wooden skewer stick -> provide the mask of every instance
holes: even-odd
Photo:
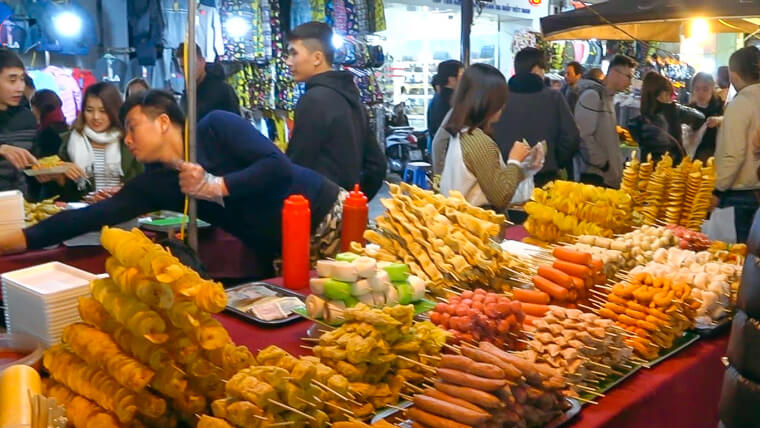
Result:
[[[412,396],[407,395],[403,394],[399,394],[399,396],[406,400],[411,401],[414,399]]]
[[[586,387],[583,387],[579,385],[577,387],[582,390],[592,395],[602,398],[606,396],[605,394],[599,392],[594,390],[594,389]]]
[[[259,415],[251,415],[255,418],[263,421],[269,421],[269,418],[264,417]]]
[[[290,425],[295,424],[295,421],[286,421],[282,422],[279,422],[271,424],[268,424],[269,427],[285,426],[289,426]]]
[[[300,415],[313,422],[317,422],[315,418],[299,410],[277,401],[276,400],[268,399],[269,403],[283,408],[290,411]]]
[[[443,346],[455,352],[456,353],[461,355],[461,349],[458,347],[452,345],[446,344],[443,345]]]
[[[413,364],[418,365],[423,368],[429,371],[436,372],[436,369],[433,367],[420,362],[400,355],[397,355],[397,359],[398,358]]]
[[[351,399],[343,395],[332,389],[320,382],[315,379],[312,379],[312,383],[321,388],[331,393],[340,398],[344,401],[352,401]]]
[[[295,398],[302,402],[310,406],[316,406],[316,404],[314,403],[312,403],[300,397],[297,397]]]
[[[313,350],[313,347],[312,346],[300,345],[300,347],[304,349]]]
[[[441,360],[441,357],[424,354],[418,354],[422,357],[429,358],[427,359],[437,360],[435,361]]]
[[[579,307],[590,310],[590,311],[595,313],[599,310],[597,308],[593,308],[582,304],[579,304],[578,307]]]
[[[353,411],[349,410],[330,402],[325,402],[326,405],[333,407],[343,412],[352,416],[355,416],[355,413]]]
[[[300,339],[304,341],[315,342],[319,342],[320,339],[318,338],[314,338],[304,337]]]
[[[393,405],[387,405],[385,406],[399,411],[403,413],[404,411],[405,413],[408,409]]]
[[[420,387],[410,383],[407,381],[405,381],[404,384],[412,389],[417,391],[420,392],[424,392],[424,389]]]

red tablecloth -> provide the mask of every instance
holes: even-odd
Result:
[[[724,369],[720,361],[726,350],[728,339],[727,334],[717,338],[700,340],[690,347],[651,369],[644,369],[608,393],[606,397],[598,399],[599,404],[586,406],[571,426],[575,428],[658,428],[716,428],[718,421],[718,406]],[[279,328],[269,328],[250,323],[229,314],[223,313],[216,316],[227,329],[235,342],[246,346],[254,352],[272,344],[278,345],[289,352],[299,355],[307,352],[300,345],[311,345],[301,340],[312,323],[308,321],[301,321]],[[281,281],[275,279],[266,281],[280,285]],[[295,290],[307,294],[309,290]]]

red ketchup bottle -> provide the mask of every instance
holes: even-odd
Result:
[[[341,252],[349,251],[351,242],[358,242],[364,245],[364,240],[363,236],[368,222],[368,199],[364,193],[360,191],[360,187],[356,183],[354,189],[344,201],[342,219],[341,242]]]
[[[292,289],[300,289],[309,286],[310,258],[310,240],[311,216],[308,199],[301,195],[292,195],[285,200],[282,213],[282,267],[285,287]]]

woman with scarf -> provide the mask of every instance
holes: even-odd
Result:
[[[671,82],[665,77],[655,72],[649,72],[644,79],[641,91],[641,115],[631,120],[629,124],[629,129],[632,135],[639,145],[641,151],[640,155],[643,162],[650,153],[654,160],[659,161],[667,152],[673,160],[674,165],[678,165],[686,154],[683,144],[681,124],[686,124],[698,129],[705,120],[704,115],[695,109],[683,106],[673,101],[673,87]]]
[[[84,95],[81,111],[73,125],[68,142],[62,146],[59,154],[63,160],[74,164],[84,173],[84,177],[79,177],[73,181],[69,180],[66,184],[68,190],[63,197],[64,200],[79,200],[89,192],[88,201],[93,202],[112,196],[127,182],[143,171],[143,167],[129,151],[123,141],[123,132],[119,118],[119,112],[123,102],[118,89],[112,83],[100,82],[87,88]]]

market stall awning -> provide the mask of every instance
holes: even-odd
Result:
[[[679,42],[681,34],[687,33],[690,21],[698,17],[706,20],[712,33],[751,33],[760,29],[760,0],[611,0],[606,2],[568,12],[550,16],[541,19],[542,32],[547,40],[585,40],[589,39],[630,40],[634,39],[652,41]]]

